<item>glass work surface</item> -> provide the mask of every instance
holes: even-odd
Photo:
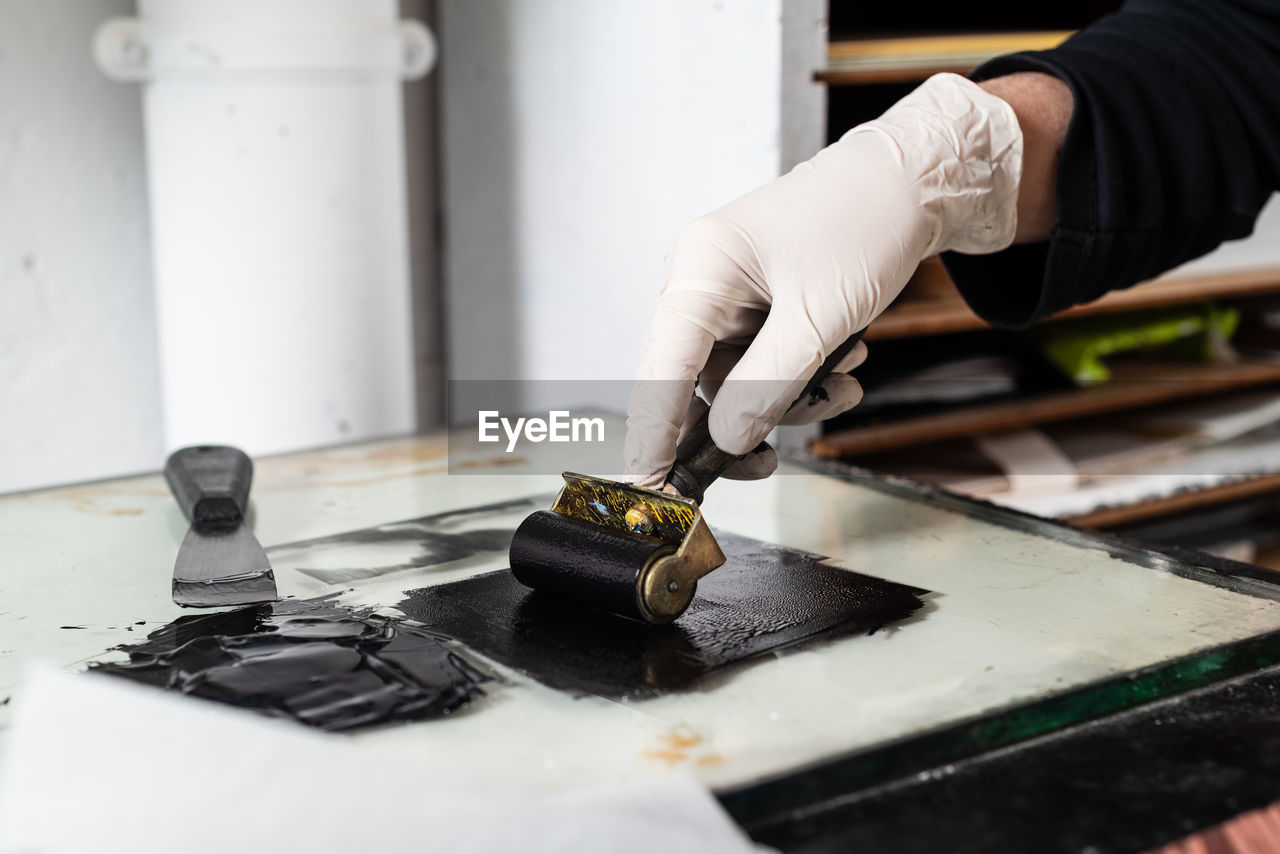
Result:
[[[759,483],[720,482],[711,490],[704,511],[712,529],[829,557],[850,570],[931,591],[913,619],[875,634],[822,641],[728,669],[689,691],[642,699],[576,698],[489,663],[503,683],[485,685],[486,695],[447,718],[375,729],[352,736],[423,757],[462,776],[557,790],[682,770],[726,792],[1002,711],[1067,697],[1084,686],[1280,629],[1280,611],[1268,585],[1202,575],[1143,553],[1127,553],[1066,529],[978,505],[870,481],[849,481],[786,465],[780,475]],[[335,593],[347,604],[393,608],[410,591],[503,569],[510,533],[531,510],[546,508],[560,478],[517,474],[448,476],[443,441],[422,438],[257,460],[252,525],[274,560],[281,595],[303,598]],[[35,658],[75,667],[184,614],[169,598],[169,575],[187,526],[160,475],[0,498],[0,550],[6,554],[5,611],[0,620],[0,698],[12,693],[23,662]],[[476,514],[461,510],[503,503],[504,509]],[[433,525],[395,522],[442,514]]]
[[[931,591],[917,615],[876,634],[821,641],[729,670],[688,691],[641,699],[574,698],[489,661],[506,682],[469,712],[444,724],[360,735],[422,752],[475,774],[554,787],[627,778],[636,774],[686,768],[714,787],[733,789],[963,721],[1045,700],[1111,678],[1280,628],[1280,608],[1269,585],[1212,576],[1139,552],[1130,553],[1047,523],[879,482],[849,480],[792,468],[765,483],[719,483],[703,509],[713,528],[826,556],[843,568]],[[381,529],[271,550],[278,572],[305,576],[307,594],[336,592],[353,604],[395,605],[405,592],[506,567],[506,538],[524,516],[550,502],[548,494]],[[1053,726],[1071,722],[1074,714],[1057,710]]]

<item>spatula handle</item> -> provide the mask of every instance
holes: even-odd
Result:
[[[745,455],[732,454],[717,447],[709,435],[708,413],[703,414],[691,428],[677,447],[675,463],[666,481],[683,495],[701,504],[706,490],[719,476]],[[853,349],[864,334],[860,331],[850,336],[845,342],[829,354],[788,410],[800,405]]]
[[[243,519],[247,506],[253,471],[252,461],[242,450],[227,446],[194,446],[177,450],[168,457],[164,470],[166,481],[186,516],[194,524],[231,524]]]

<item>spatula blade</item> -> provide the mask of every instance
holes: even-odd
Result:
[[[190,528],[178,553],[173,575],[172,592],[174,601],[184,607],[212,607],[270,602],[278,599],[273,570],[265,553],[249,528],[242,522],[233,526],[214,526],[194,525]]]

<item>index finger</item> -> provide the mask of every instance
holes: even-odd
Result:
[[[700,373],[705,366],[716,337],[693,320],[671,300],[664,299],[659,302],[646,337],[636,378],[628,404],[626,437],[624,442],[625,478],[639,486],[659,488],[674,462],[677,440]]]

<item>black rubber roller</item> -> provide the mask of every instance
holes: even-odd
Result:
[[[675,551],[675,547],[649,537],[631,535],[548,511],[538,511],[526,518],[514,534],[510,551],[511,569],[518,581],[531,588],[578,601],[596,608],[646,622],[640,603],[639,577],[650,562]]]

